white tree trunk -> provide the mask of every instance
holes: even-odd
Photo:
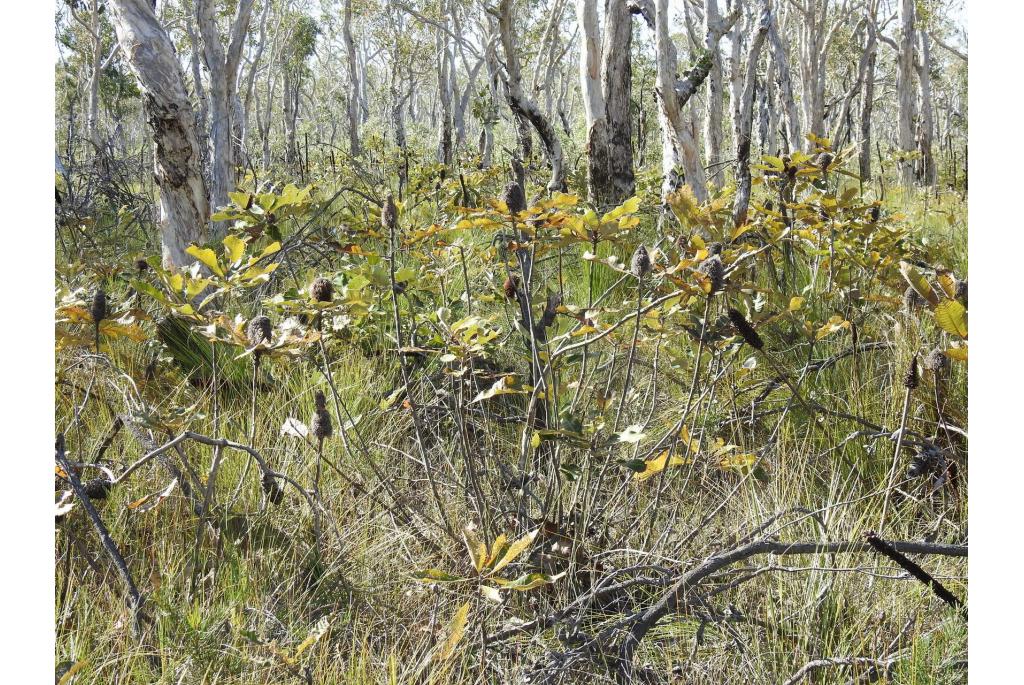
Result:
[[[913,123],[915,118],[915,90],[913,77],[914,69],[914,45],[916,41],[915,22],[915,0],[901,0],[900,20],[901,27],[897,66],[897,89],[899,109],[898,138],[900,149],[907,155],[915,150]],[[903,183],[909,186],[913,181],[913,164],[905,161],[901,166]]]
[[[750,197],[751,188],[750,155],[754,97],[757,65],[770,22],[770,0],[764,0],[764,5],[759,22],[754,26],[747,55],[746,67],[741,95],[736,108],[735,133],[737,144],[736,179],[737,191],[734,199],[733,212],[734,226],[745,224]]]
[[[585,130],[589,132],[597,118],[604,116],[604,99],[601,84],[601,65],[602,51],[600,30],[597,11],[597,0],[576,0],[576,7],[578,22],[581,29],[580,62],[580,78],[585,119]]]
[[[723,142],[723,76],[721,55],[718,48],[718,41],[714,39],[715,31],[722,20],[718,7],[717,0],[704,0],[704,18],[705,48],[710,56],[711,66],[707,79],[708,87],[704,132],[705,158],[712,171],[710,179],[715,188],[720,187],[724,178],[724,170],[721,165]]]
[[[633,165],[631,103],[632,70],[631,66],[632,16],[626,0],[609,0],[606,4],[605,27],[601,68],[601,87],[604,99],[604,116],[598,118],[588,140],[589,163],[588,180],[590,200],[601,205],[617,205],[632,195],[635,188]]]
[[[211,171],[211,205],[215,209],[229,204],[228,193],[236,188],[235,146],[233,140],[234,127],[233,123],[238,75],[242,51],[252,12],[253,0],[238,0],[229,33],[229,41],[226,53],[222,44],[216,20],[216,11],[212,0],[196,0],[196,17],[203,44],[203,54],[209,74],[210,88],[210,136],[212,144]],[[226,231],[226,222],[215,222],[213,238],[220,238]]]
[[[786,115],[786,124],[788,139],[789,152],[800,150],[804,142],[800,116],[795,97],[788,57],[788,52],[773,17],[769,27],[768,38],[772,51],[773,58],[778,75],[779,93],[779,98]]]
[[[209,213],[208,197],[200,169],[200,159],[193,112],[189,103],[180,66],[171,40],[157,19],[149,0],[112,0],[114,26],[124,54],[140,84],[155,144],[155,178],[160,191],[161,216],[160,221],[163,261],[165,268],[182,267],[194,261],[185,251],[190,244],[203,242]]]
[[[357,55],[351,31],[352,13],[351,0],[346,0],[344,9],[342,31],[342,36],[347,56],[349,79],[349,92],[347,102],[347,111],[349,122],[349,146],[351,155],[356,156],[360,154],[361,148],[359,133],[359,102],[360,82],[358,74]]]
[[[917,70],[920,87],[921,121],[920,120],[921,133],[920,138],[922,177],[925,184],[931,186],[936,185],[937,177],[933,153],[934,123],[931,81],[930,75],[931,65],[930,39],[925,30],[919,32],[919,45]]]

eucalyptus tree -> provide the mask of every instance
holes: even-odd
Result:
[[[149,0],[111,0],[113,21],[120,45],[141,86],[149,125],[152,131],[156,151],[154,176],[160,191],[160,222],[163,262],[166,267],[181,267],[193,261],[186,251],[190,244],[204,241],[209,213],[209,199],[201,170],[195,118],[186,92],[182,70],[167,32],[160,23]]]

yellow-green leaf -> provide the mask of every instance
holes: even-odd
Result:
[[[924,276],[911,264],[902,260],[900,263],[900,270],[905,279],[914,290],[934,306],[939,303],[939,299]]]
[[[458,608],[453,617],[449,636],[440,653],[440,659],[445,660],[449,658],[457,645],[464,635],[468,619],[468,614],[471,603],[467,602]]]
[[[960,302],[956,300],[945,300],[936,306],[934,313],[936,322],[946,332],[964,339],[968,338],[968,330],[966,310]]]
[[[246,246],[246,242],[237,236],[233,235],[228,235],[223,241],[226,256],[229,264],[234,265],[239,263],[244,254]]]
[[[199,261],[210,269],[214,273],[223,278],[224,272],[219,263],[213,250],[208,248],[200,248],[195,245],[191,245],[185,251],[194,257]]]
[[[507,549],[500,559],[494,563],[491,569],[491,573],[496,573],[520,556],[524,551],[530,547],[538,534],[540,529],[538,528],[528,533],[509,545]]]

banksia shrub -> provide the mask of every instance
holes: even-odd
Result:
[[[632,256],[631,263],[631,273],[638,278],[642,278],[651,272],[652,265],[650,256],[645,246],[642,244],[637,247]]]
[[[926,304],[925,299],[912,287],[908,286],[903,297],[903,308],[905,313],[912,314],[917,310],[923,308]]]
[[[108,314],[108,306],[106,292],[101,288],[94,293],[91,304],[90,311],[94,323],[98,325],[103,320],[107,318]]]
[[[334,287],[332,282],[326,278],[322,277],[318,277],[313,282],[310,288],[310,294],[313,300],[317,302],[332,302],[334,293]]]
[[[251,347],[255,347],[263,343],[269,343],[272,337],[272,327],[269,317],[262,315],[255,317],[248,322],[246,329],[246,336]]]
[[[395,204],[393,194],[389,192],[386,198],[384,205],[382,209],[381,218],[382,227],[387,231],[397,229],[398,221],[398,215],[397,208]]]
[[[711,288],[710,295],[723,289],[725,268],[720,256],[716,255],[710,257],[702,262],[698,268],[698,271],[708,278]]]
[[[510,213],[513,215],[526,210],[526,201],[524,192],[521,186],[516,182],[511,182],[505,190],[502,198],[507,206]]]
[[[917,388],[919,384],[919,377],[917,359],[916,355],[911,359],[911,363],[904,374],[902,382],[903,386],[908,390],[913,390]]]
[[[278,506],[283,500],[284,494],[283,490],[271,473],[264,473],[262,480],[262,488],[271,503]]]
[[[738,333],[748,345],[760,351],[764,346],[763,340],[752,326],[738,310],[730,308],[728,311],[728,318]]]

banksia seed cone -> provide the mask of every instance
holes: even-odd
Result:
[[[541,319],[540,324],[543,329],[549,327],[554,323],[557,313],[557,308],[561,303],[561,296],[557,293],[553,293],[547,298],[546,306]]]
[[[106,499],[112,486],[112,482],[104,477],[97,477],[85,483],[83,487],[88,498],[98,500]]]
[[[651,272],[652,266],[650,256],[645,246],[641,244],[636,249],[632,256],[631,263],[631,273],[638,278],[642,278]]]
[[[934,469],[938,462],[937,455],[934,449],[926,448],[915,455],[908,467],[906,475],[910,478],[917,478],[926,475]]]
[[[283,490],[274,477],[269,473],[265,473],[262,479],[262,488],[271,503],[278,506],[283,500],[284,494]]]
[[[250,320],[246,328],[246,333],[248,341],[251,347],[255,347],[263,343],[269,343],[272,336],[272,327],[269,317],[261,315]]]
[[[507,206],[510,213],[514,215],[526,209],[526,201],[524,192],[521,186],[516,182],[511,182],[507,187],[502,198]]]
[[[870,210],[870,217],[871,223],[877,223],[881,215],[881,209],[879,204],[874,204]]]
[[[332,302],[334,291],[334,287],[332,282],[326,278],[322,277],[318,277],[313,282],[310,289],[310,294],[314,301],[319,302]]]
[[[834,159],[833,155],[827,152],[822,152],[816,157],[815,164],[824,172],[826,173]]]
[[[320,440],[332,437],[333,431],[332,423],[330,414],[324,409],[318,409],[313,418],[311,429],[314,436]]]
[[[958,280],[955,285],[955,290],[954,294],[955,298],[961,302],[965,308],[967,308],[968,298],[968,279]]]
[[[908,286],[903,296],[904,313],[911,314],[916,310],[924,307],[926,303],[925,299],[912,287]]]
[[[518,291],[519,281],[518,277],[514,275],[510,275],[505,281],[503,285],[503,289],[506,299],[511,300],[516,300],[518,297]]]
[[[748,344],[758,350],[762,349],[765,344],[757,332],[738,310],[730,308],[728,311],[728,318],[735,328],[737,332],[744,340]]]
[[[314,399],[315,404],[315,408],[317,412],[326,411],[326,400],[325,396],[323,392],[318,390],[315,394]]]
[[[389,192],[386,198],[385,203],[382,209],[381,218],[382,226],[385,230],[389,231],[397,229],[398,221],[398,215],[397,208],[395,204],[393,194]]]
[[[913,390],[917,388],[919,384],[919,377],[917,359],[916,354],[912,359],[908,368],[903,377],[902,385],[909,390]]]
[[[141,273],[148,271],[150,267],[148,263],[143,259],[138,259],[135,263],[135,267],[138,272]]]
[[[723,250],[723,243],[716,241],[715,242],[709,243],[706,247],[709,257],[720,256]]]
[[[702,262],[697,270],[709,279],[711,288],[710,294],[722,290],[724,283],[724,266],[720,256],[716,255],[710,257]]]
[[[100,321],[106,319],[108,315],[108,306],[106,292],[101,288],[96,290],[92,299],[90,311],[94,322],[98,325]]]
[[[923,361],[924,368],[934,373],[937,377],[945,375],[949,368],[950,363],[948,357],[939,348],[935,348],[927,355]]]

